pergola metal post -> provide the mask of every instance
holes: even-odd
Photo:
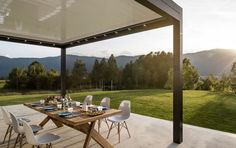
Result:
[[[174,48],[173,55],[174,53],[173,68],[173,140],[174,142],[179,144],[182,143],[183,139],[183,93],[182,88],[183,84],[182,75],[182,21],[179,21],[174,19],[173,22],[173,35],[174,45],[173,43]]]
[[[61,95],[64,96],[66,95],[66,49],[67,48],[63,47],[61,49]]]

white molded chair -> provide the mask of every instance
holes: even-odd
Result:
[[[100,105],[100,106],[110,108],[110,98],[106,97],[102,99]],[[98,120],[98,132],[100,132],[101,122],[102,120],[103,122],[102,118],[101,120]],[[107,118],[104,118],[104,120],[106,124],[108,127],[109,130],[109,125],[107,121]]]
[[[100,104],[101,106],[110,108],[110,98],[106,97],[102,99]]]
[[[5,143],[6,138],[9,133],[8,143],[8,146],[6,147],[9,147],[10,140],[12,133],[12,128],[13,130],[12,126],[12,122],[9,116],[9,113],[2,107],[1,106],[2,116],[3,114],[3,119],[6,125],[8,125],[8,127],[4,137],[4,139],[2,143],[2,144]]]
[[[46,144],[46,147],[51,148],[53,143],[54,143],[60,140],[61,138],[60,136],[49,133],[37,135],[34,135],[33,131],[29,124],[24,121],[21,120],[21,121],[23,124],[23,128],[25,133],[26,139],[28,143],[34,146],[38,146]]]
[[[86,96],[84,100],[84,104],[88,105],[92,105],[92,101],[93,97],[92,95],[87,95],[89,96]]]
[[[126,128],[126,129],[128,133],[129,137],[131,137],[130,134],[129,130],[128,129],[128,125],[127,127],[126,120],[130,117],[131,107],[131,102],[127,100],[123,100],[125,101],[122,101],[119,107],[119,110],[123,111],[120,114],[116,115],[113,116],[108,118],[108,121],[112,122],[111,127],[110,125],[109,131],[107,137],[108,139],[110,134],[110,133],[112,129],[117,126],[118,126],[118,132],[119,144],[120,142],[120,132],[122,127]],[[114,123],[116,125],[113,127]]]
[[[15,142],[14,147],[15,148],[16,145],[19,139],[20,142],[20,148],[22,147],[22,143],[24,136],[24,132],[22,123],[20,122],[19,121],[13,114],[9,112],[9,113],[11,117],[12,125],[14,131],[16,131],[14,132],[18,134]],[[30,125],[30,126],[32,129],[34,133],[39,132],[37,131],[44,129],[40,126],[36,125]]]

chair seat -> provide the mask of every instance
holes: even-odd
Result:
[[[33,133],[35,133],[43,129],[41,126],[35,125],[30,125],[31,129],[32,127]]]
[[[30,125],[30,126],[32,129],[33,133],[35,133],[43,129],[41,126],[35,125]],[[20,134],[23,134],[24,133],[23,126],[19,126],[19,130]]]
[[[61,137],[60,136],[49,133],[41,135],[37,135],[35,136],[37,143],[38,141],[38,145],[51,143],[55,143],[56,141],[60,140]]]
[[[113,122],[122,122],[128,119],[127,117],[120,115],[116,115],[111,117],[110,118],[109,116],[108,121]]]
[[[31,120],[26,118],[19,118],[22,120],[28,122],[32,121]]]

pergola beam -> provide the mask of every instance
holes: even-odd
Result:
[[[173,49],[174,49],[173,52],[174,57],[173,64],[173,141],[176,143],[182,143],[183,139],[183,93],[182,89],[183,85],[182,74],[182,21],[174,20],[173,21],[173,42],[174,40]]]
[[[61,95],[64,96],[66,95],[66,48],[62,47],[61,50]]]

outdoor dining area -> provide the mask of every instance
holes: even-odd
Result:
[[[54,134],[49,133],[41,134],[36,134],[43,129],[44,125],[48,123],[50,119],[54,123],[57,128],[63,127],[65,125],[69,127],[79,131],[85,134],[86,136],[83,147],[88,147],[91,139],[95,140],[100,146],[105,147],[113,147],[104,137],[100,135],[100,129],[103,122],[106,124],[108,130],[107,137],[108,138],[113,128],[117,127],[118,139],[119,144],[120,142],[120,136],[121,128],[125,128],[127,130],[129,137],[131,137],[126,121],[130,116],[131,109],[131,105],[130,101],[125,100],[120,103],[119,109],[110,109],[110,98],[106,97],[102,99],[101,103],[99,106],[92,104],[92,100],[93,96],[89,95],[85,97],[83,104],[82,102],[72,101],[70,97],[64,97],[58,96],[48,97],[37,102],[25,103],[24,106],[43,114],[47,115],[39,124],[35,125],[31,125],[30,122],[32,120],[25,118],[17,118],[12,111],[8,111],[3,107],[1,107],[2,114],[4,122],[8,126],[5,133],[4,138],[2,143],[7,143],[7,147],[10,147],[11,138],[13,131],[17,134],[14,144],[14,148],[19,142],[19,147],[23,147],[23,140],[26,139],[26,142],[34,147],[35,146],[40,147],[38,146],[46,145],[46,147],[52,147],[52,144],[61,140],[63,140],[61,137]],[[97,129],[95,129],[95,124],[97,124]],[[109,126],[109,122],[111,123]]]
[[[46,0],[42,1],[34,0],[7,0],[5,1],[0,1],[2,14],[0,22],[0,40],[10,42],[50,47],[60,50],[60,70],[61,96],[65,97],[67,91],[66,70],[66,53],[70,48],[100,41],[114,38],[149,30],[170,26],[173,28],[173,122],[154,118],[136,114],[130,113],[131,103],[128,101],[120,102],[120,107],[115,109],[113,108],[105,107],[101,104],[94,104],[87,102],[73,102],[70,105],[64,104],[64,100],[57,100],[58,104],[53,105],[47,100],[36,102],[26,102],[23,104],[1,107],[0,118],[0,137],[2,141],[0,147],[27,147],[38,146],[62,148],[66,147],[70,148],[77,147],[119,147],[123,148],[152,147],[169,147],[212,147],[217,148],[234,146],[232,141],[235,141],[235,137],[231,134],[205,129],[183,124],[183,106],[182,73],[182,8],[171,0],[101,0],[97,1],[85,0]],[[111,103],[114,98],[110,98]],[[217,144],[215,141],[221,141]]]

